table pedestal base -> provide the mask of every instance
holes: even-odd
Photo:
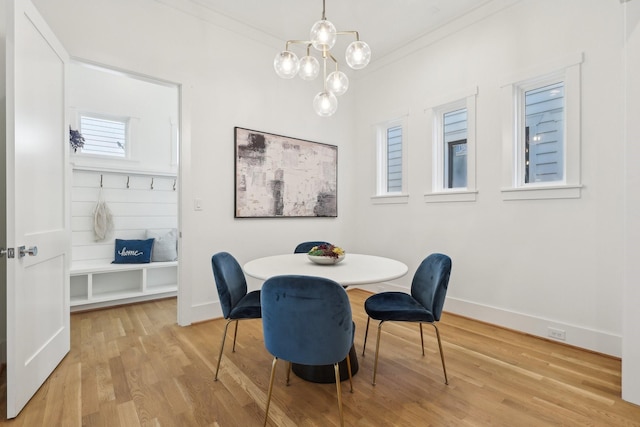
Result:
[[[335,373],[333,365],[305,365],[292,363],[292,371],[299,377],[308,381],[318,383],[335,383]],[[352,346],[349,353],[352,376],[356,374],[359,368],[357,356],[354,345]],[[340,379],[342,381],[348,380],[349,377],[346,359],[339,363]]]

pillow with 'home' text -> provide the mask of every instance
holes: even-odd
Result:
[[[115,258],[113,262],[115,264],[138,263],[148,263],[151,261],[152,249],[153,251],[154,238],[143,240],[133,240],[115,239]]]

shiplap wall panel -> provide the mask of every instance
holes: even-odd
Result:
[[[110,262],[114,257],[115,239],[140,239],[145,237],[146,230],[165,231],[177,227],[177,191],[175,191],[175,178],[171,176],[155,176],[137,173],[126,173],[74,170],[71,198],[72,258],[72,262],[89,261],[99,261]],[[113,214],[114,231],[104,240],[96,242],[93,230],[95,208],[101,193],[104,201]],[[100,186],[102,181],[102,191]]]

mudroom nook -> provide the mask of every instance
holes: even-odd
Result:
[[[71,157],[71,219],[72,241],[70,276],[70,308],[71,312],[177,295],[178,186],[177,182],[178,96],[176,87],[151,80],[75,61],[70,68],[69,102]],[[131,262],[117,262],[116,240],[132,242],[144,241],[151,238],[155,239],[147,260]]]

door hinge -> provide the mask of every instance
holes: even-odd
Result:
[[[0,257],[5,255],[6,253],[8,259],[9,258],[15,258],[15,253],[14,248],[10,248],[4,249],[5,248],[0,248]]]

